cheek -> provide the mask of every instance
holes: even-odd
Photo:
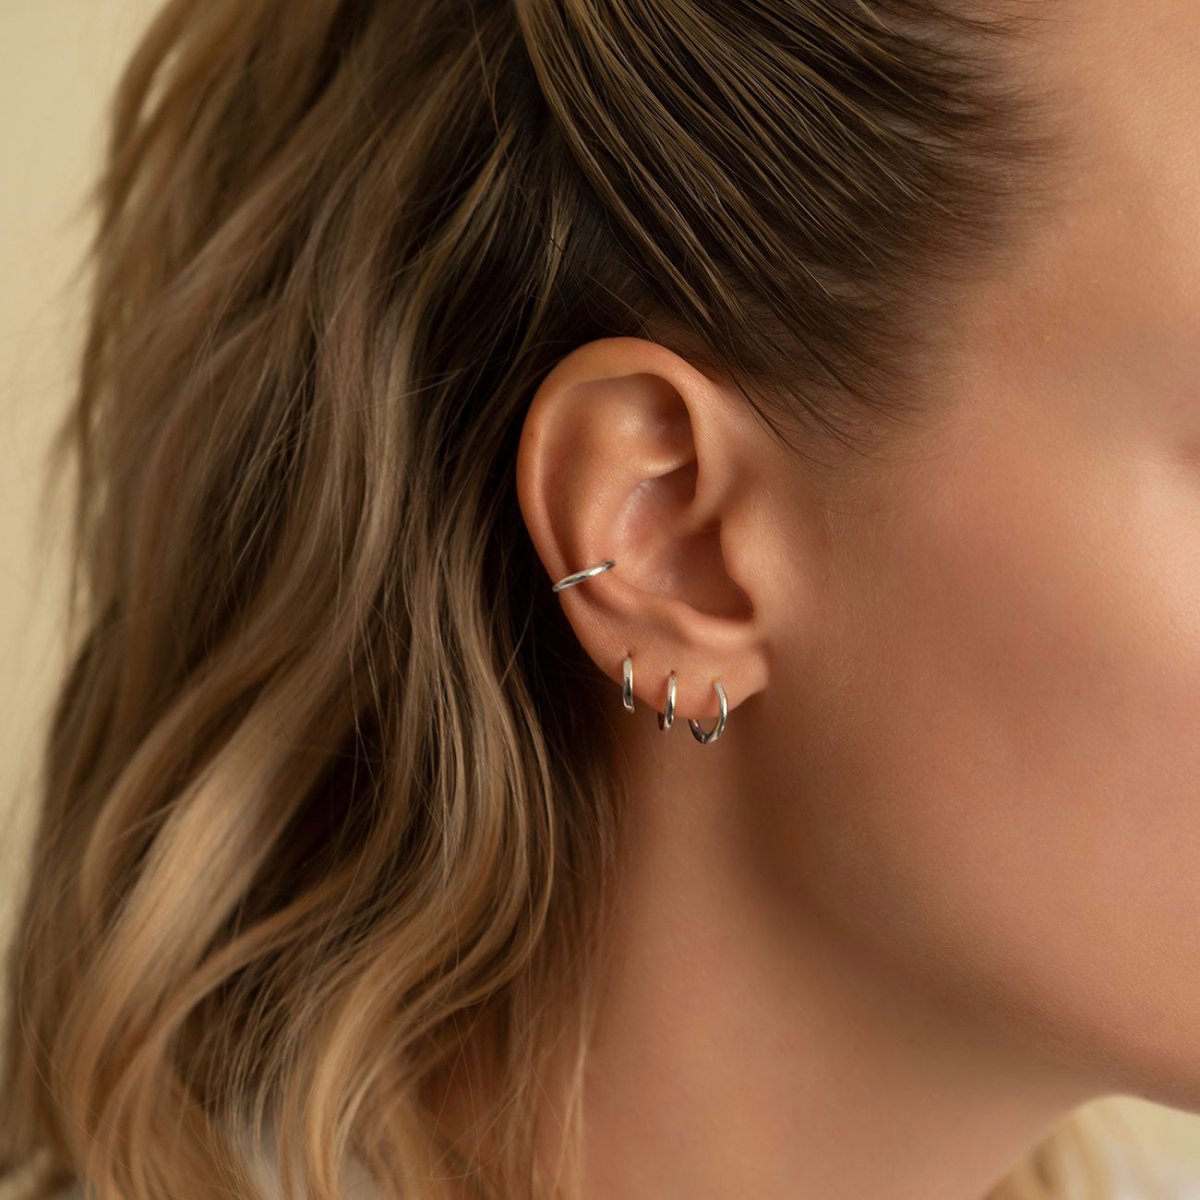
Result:
[[[1042,429],[1025,437],[992,433],[903,484],[852,552],[830,611],[838,667],[826,681],[836,701],[799,772],[815,781],[806,869],[827,888],[821,903],[846,904],[838,919],[886,955],[1007,1021],[1065,1060],[1107,1063],[1131,1087],[1140,1080],[1166,1100],[1200,1102],[1200,476],[1177,464]]]

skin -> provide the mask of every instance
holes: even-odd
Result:
[[[977,1199],[1077,1104],[1118,1092],[1200,1111],[1200,352],[1199,7],[1192,0],[1094,1],[1047,34],[1043,66],[1068,93],[1079,161],[1060,205],[1002,278],[981,280],[958,308],[951,405],[901,452],[833,494],[761,429],[735,391],[654,342],[619,337],[581,345],[546,378],[528,413],[518,462],[520,506],[551,580],[611,557],[617,568],[559,594],[572,629],[612,682],[610,713],[634,787],[618,914],[586,1093],[586,1200],[793,1198]],[[699,746],[685,718],[716,719],[713,675],[725,682],[731,712],[721,740]],[[675,729],[656,726],[669,670],[679,676]],[[621,659],[633,655],[636,713],[621,707]],[[553,1119],[565,1078],[550,1074],[546,1102]]]

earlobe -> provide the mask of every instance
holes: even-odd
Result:
[[[754,423],[741,417],[742,400],[722,394],[719,384],[661,345],[636,338],[611,338],[589,343],[568,355],[544,380],[531,403],[518,452],[517,475],[520,505],[532,538],[581,644],[609,677],[622,683],[629,709],[633,699],[632,658],[638,656],[637,694],[659,712],[659,728],[669,731],[677,702],[698,742],[711,745],[724,731],[729,695],[742,700],[766,685],[764,634],[746,578],[734,579],[724,547],[745,528],[751,539],[761,524],[753,519],[755,450],[740,439]],[[697,721],[716,716],[717,725],[706,732]],[[739,564],[754,557],[743,551]]]

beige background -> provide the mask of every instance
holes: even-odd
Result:
[[[0,574],[0,661],[3,665],[0,719],[0,940],[5,939],[23,866],[37,771],[38,739],[63,661],[62,628],[64,538],[60,512],[57,526],[39,508],[44,446],[71,388],[80,333],[82,296],[71,280],[89,229],[83,194],[100,157],[107,95],[136,35],[157,7],[153,0],[0,0],[0,143],[5,154],[0,209],[0,531],[4,566]],[[1133,1101],[1116,1104],[1141,1136],[1200,1182],[1200,1118]],[[1199,1183],[1179,1187],[1178,1196],[1200,1197]]]
[[[103,105],[124,57],[155,7],[151,0],[0,0],[0,257],[0,546],[4,547],[0,575],[0,817],[0,937],[5,936],[21,867],[37,761],[37,739],[63,660],[64,525],[54,528],[41,508],[42,456],[53,422],[60,417],[70,388],[80,334],[81,289],[69,285],[90,228],[82,211],[84,191],[98,160],[104,132]]]

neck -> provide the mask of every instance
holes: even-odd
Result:
[[[752,850],[741,816],[763,799],[726,776],[714,747],[684,746],[694,754],[667,755],[651,738],[645,754],[630,751],[635,780],[617,916],[583,1097],[585,1139],[584,1200],[726,1200],[734,1196],[792,1200],[799,1194],[838,1200],[979,1200],[1072,1109],[1095,1093],[1000,1036],[975,1013],[925,990],[899,963],[887,968],[812,912],[784,898]],[[563,1113],[567,1062],[548,1085],[552,1112]],[[545,1142],[546,1163],[556,1161],[557,1131]]]

